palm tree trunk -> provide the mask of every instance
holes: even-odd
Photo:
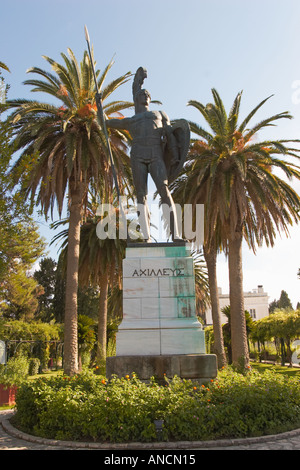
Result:
[[[97,362],[99,367],[105,367],[106,356],[107,334],[107,317],[108,295],[108,272],[106,271],[100,278],[100,295],[99,304],[98,327],[98,333],[97,356]]]
[[[226,366],[227,363],[224,345],[223,334],[221,322],[220,308],[219,301],[217,281],[216,266],[216,259],[217,257],[216,250],[212,248],[209,252],[207,248],[204,244],[204,255],[207,265],[209,285],[211,305],[213,325],[214,337],[214,349],[217,356],[218,364],[219,369]]]
[[[243,281],[242,260],[242,233],[238,233],[235,238],[229,240],[229,250],[228,254],[229,270],[230,300],[231,326],[232,359],[234,365],[243,369],[249,368],[249,354],[247,340],[246,322],[244,306]]]
[[[71,199],[69,222],[68,242],[67,263],[66,288],[65,317],[64,320],[64,372],[68,375],[72,376],[78,372],[78,335],[77,312],[78,277],[79,256],[80,246],[80,230],[82,214],[82,202],[83,192],[80,184],[75,188],[70,185],[70,201]]]

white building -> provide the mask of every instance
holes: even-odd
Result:
[[[244,292],[244,304],[245,308],[250,314],[253,320],[258,320],[269,315],[269,307],[268,302],[269,296],[264,290],[262,285],[258,285],[257,289],[253,289],[252,291],[248,292]],[[221,288],[218,288],[219,292],[220,311],[222,308],[230,305],[229,298],[229,294],[222,294]],[[212,317],[211,308],[208,308],[206,312],[206,324],[211,326],[212,322]],[[227,317],[221,313],[221,322],[222,324],[227,322]]]

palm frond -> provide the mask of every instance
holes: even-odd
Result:
[[[238,93],[235,99],[232,107],[229,113],[227,122],[226,127],[228,135],[229,135],[233,134],[236,129],[238,121],[240,105],[241,101],[242,93],[241,91],[240,93]]]
[[[287,112],[284,112],[277,114],[261,121],[261,122],[256,125],[246,133],[244,137],[245,141],[249,141],[250,138],[260,130],[266,127],[274,126],[277,124],[273,124],[273,122],[281,119],[292,119],[292,116]]]
[[[213,135],[207,131],[202,127],[196,123],[191,121],[189,121],[189,124],[191,131],[200,137],[201,137],[209,141],[213,139]]]
[[[116,79],[109,83],[106,87],[102,89],[102,93],[103,99],[107,99],[119,86],[126,83],[129,79],[131,75],[131,72],[129,72],[124,75]]]
[[[0,68],[1,68],[9,72],[10,72],[10,71],[7,65],[4,63],[0,61]]]
[[[223,136],[225,135],[225,127],[226,121],[224,121],[224,117],[220,111],[217,107],[210,103],[209,102],[206,106],[208,121],[211,128],[212,128],[216,135]]]
[[[196,100],[189,100],[187,104],[188,106],[192,106],[198,110],[203,116],[205,120],[209,123],[209,118],[208,116],[206,107],[203,104]]]
[[[215,106],[218,112],[218,116],[220,124],[220,128],[222,131],[222,135],[225,131],[225,127],[227,122],[227,115],[223,102],[220,97],[216,89],[213,88],[212,91],[213,99],[214,97]]]
[[[247,116],[239,127],[238,130],[240,132],[244,132],[245,129],[247,125],[252,118],[261,107],[274,95],[270,95],[270,96],[260,102]]]

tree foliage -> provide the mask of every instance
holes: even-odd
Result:
[[[86,204],[89,185],[93,182],[99,183],[108,196],[113,190],[113,176],[106,144],[105,134],[97,118],[97,109],[95,99],[95,87],[93,69],[87,51],[84,52],[82,62],[78,62],[72,50],[68,48],[68,56],[62,52],[63,64],[45,56],[43,57],[51,67],[52,73],[35,66],[27,71],[39,77],[27,80],[24,84],[33,86],[32,92],[41,92],[51,98],[51,104],[34,100],[17,99],[8,101],[7,105],[11,111],[8,121],[12,128],[12,145],[20,154],[11,171],[14,182],[20,183],[25,196],[41,206],[46,217],[50,211],[53,216],[53,210],[56,202],[60,216],[66,196],[68,196],[69,222],[65,309],[64,319],[65,325],[65,372],[70,375],[77,373],[78,361],[77,326],[78,265],[80,238],[80,228]],[[113,64],[112,60],[102,72],[96,71],[98,89],[102,94],[104,111],[107,117],[126,108],[133,104],[117,101],[106,101],[117,88],[129,79],[130,72],[105,85],[105,79]],[[126,187],[130,167],[125,134],[116,131],[111,134],[111,144],[121,191]]]
[[[275,300],[271,302],[269,308],[269,312],[272,313],[277,309],[293,309],[292,303],[291,302],[286,291],[282,290],[281,293],[279,300]]]
[[[48,57],[43,56],[55,73],[51,73],[34,66],[26,72],[42,77],[25,80],[25,84],[33,86],[32,92],[41,92],[51,96],[55,104],[22,99],[9,100],[7,104],[12,111],[9,117],[9,122],[13,127],[13,148],[23,151],[13,166],[12,176],[17,180],[21,179],[24,191],[39,203],[46,215],[53,210],[56,201],[60,215],[66,192],[71,198],[69,183],[73,182],[76,186],[81,182],[84,186],[84,199],[90,180],[101,182],[108,192],[112,186],[112,177],[107,153],[104,133],[98,122],[95,98],[95,88],[91,65],[86,50],[80,64],[71,49],[68,49],[68,56],[62,52],[63,65]],[[104,112],[108,116],[132,105],[132,103],[113,101],[107,104],[106,101],[117,87],[126,82],[130,74],[126,74],[105,85],[105,79],[114,62],[112,60],[101,74],[97,69],[98,87],[102,93],[104,104]],[[126,154],[126,145],[118,132],[113,134],[112,146],[118,171],[120,187],[123,189],[122,176],[129,176],[129,158]]]
[[[291,365],[292,355],[292,344],[294,340],[300,337],[300,310],[295,311],[282,309],[281,310],[277,309],[273,314],[260,320],[253,322],[253,328],[250,336],[252,341],[257,342],[263,345],[268,341],[274,341],[279,355],[282,357],[282,363],[288,361]]]
[[[55,287],[56,277],[57,263],[52,258],[46,257],[41,259],[39,265],[39,269],[35,270],[33,277],[39,284],[43,289],[43,293],[39,296],[38,301],[38,308],[35,316],[44,321],[50,321],[53,317],[53,304]]]
[[[8,318],[33,318],[37,305],[37,298],[41,291],[39,285],[29,273],[34,264],[45,251],[45,242],[38,232],[38,225],[33,221],[31,205],[22,197],[18,188],[13,188],[9,174],[12,151],[10,144],[11,136],[11,129],[8,123],[0,121],[0,314]],[[4,110],[4,105],[0,111]]]
[[[258,133],[270,126],[274,126],[280,120],[293,118],[287,111],[269,117],[250,127],[250,122],[260,108],[268,101],[269,97],[262,101],[240,122],[240,108],[242,93],[237,94],[228,114],[217,91],[212,88],[213,102],[204,105],[198,101],[192,99],[188,104],[199,111],[209,130],[194,122],[190,122],[191,131],[195,134],[187,161],[181,176],[171,186],[176,201],[205,205],[205,245],[208,252],[222,249],[228,254],[233,356],[236,363],[243,357],[247,366],[249,359],[246,337],[246,326],[244,318],[243,280],[242,271],[242,244],[243,238],[253,251],[264,242],[269,246],[273,246],[278,231],[288,234],[289,225],[299,221],[300,198],[296,191],[288,184],[293,178],[300,179],[299,164],[294,159],[299,157],[299,151],[293,147],[298,140],[258,140]]]

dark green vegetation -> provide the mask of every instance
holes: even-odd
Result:
[[[165,379],[165,384],[159,385],[153,380],[148,386],[137,379],[134,375],[108,381],[103,377],[87,372],[72,377],[60,376],[35,380],[21,386],[17,396],[17,412],[13,424],[26,432],[47,438],[109,442],[141,441],[146,442],[156,441],[157,437],[154,423],[154,419],[164,419],[163,439],[167,441],[178,440],[202,440],[254,436],[277,433],[297,428],[300,424],[300,397],[299,376],[293,378],[267,370],[262,374],[253,369],[244,375],[227,368],[220,372],[217,379],[204,385],[175,378],[171,380]]]

